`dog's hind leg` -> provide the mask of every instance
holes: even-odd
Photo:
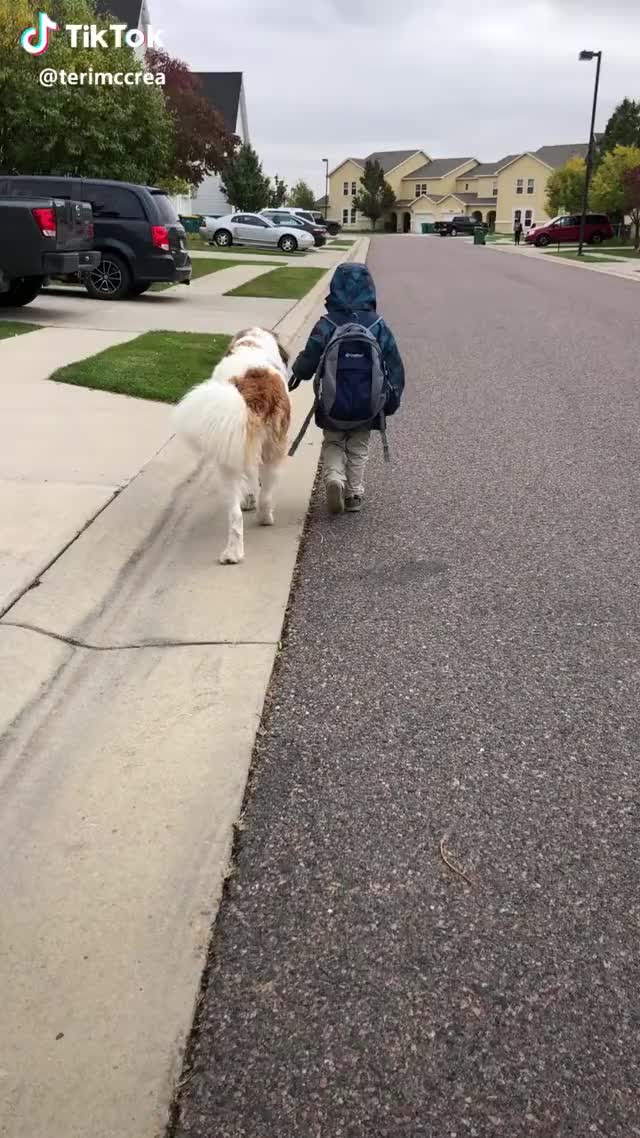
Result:
[[[247,467],[244,474],[242,492],[242,501],[241,506],[242,510],[247,512],[255,510],[259,491],[259,481],[258,468],[257,467]]]
[[[273,502],[273,491],[277,479],[279,463],[269,463],[261,465],[260,476],[260,490],[258,502],[258,521],[260,525],[269,526],[274,525]]]
[[[243,476],[233,475],[228,477],[225,490],[228,512],[228,538],[226,547],[219,559],[221,564],[236,564],[243,560],[244,554],[243,520],[241,507],[243,483]]]

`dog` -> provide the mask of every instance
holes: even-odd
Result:
[[[274,334],[258,327],[238,332],[233,338],[226,354],[216,366],[210,379],[192,389],[177,406],[174,413],[175,430],[199,453],[216,464],[221,476],[228,512],[228,536],[226,546],[219,558],[221,564],[238,564],[244,558],[244,529],[242,512],[256,509],[259,525],[274,525],[273,494],[279,469],[287,455],[287,439],[291,416],[291,404],[287,383],[288,353]]]

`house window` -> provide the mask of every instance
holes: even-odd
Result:
[[[428,184],[424,183],[416,183],[416,197],[422,196],[428,194]]]
[[[514,212],[514,222],[521,221],[522,219],[522,213],[521,209],[516,209]]]
[[[349,211],[346,207],[342,212],[342,221],[343,225],[347,225],[349,222]]]
[[[469,182],[465,183],[464,190],[467,191],[469,190]]]
[[[523,178],[518,178],[516,185],[516,194],[523,194],[524,183]]]
[[[351,210],[350,219],[350,223],[355,225],[356,221],[356,209],[354,206]]]
[[[527,181],[527,193],[529,194],[533,194],[534,192],[534,179],[530,177]]]
[[[525,210],[525,214],[524,227],[531,227],[533,222],[532,210],[530,209]]]
[[[346,180],[343,184],[343,195],[348,197],[349,193],[349,184]]]
[[[355,196],[357,192],[357,185],[356,181],[352,181],[351,186],[351,192],[352,196]]]
[[[492,194],[493,196],[497,196],[498,192],[498,182],[494,180],[492,190]]]
[[[416,184],[415,189],[415,196],[417,197],[421,196],[421,186],[420,184]]]

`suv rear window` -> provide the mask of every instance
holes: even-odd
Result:
[[[145,219],[145,214],[141,202],[135,193],[129,189],[103,184],[92,184],[86,181],[82,186],[83,199],[91,203],[96,218],[113,219]]]
[[[165,192],[153,190],[149,190],[154,200],[159,217],[161,222],[166,225],[175,225],[179,223],[179,219],[176,211],[171,201]]]

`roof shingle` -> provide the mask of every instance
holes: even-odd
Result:
[[[410,174],[405,176],[402,180],[424,178],[439,178],[445,176],[466,163],[475,161],[474,157],[470,157],[447,158],[433,159],[429,162]]]
[[[543,146],[533,153],[543,162],[555,169],[559,168],[572,158],[579,157],[586,158],[588,148],[588,143],[563,144],[547,146]]]
[[[243,76],[242,72],[198,72],[192,72],[201,82],[203,95],[211,105],[221,113],[227,128],[231,133],[235,133],[238,119],[238,114]]]
[[[96,5],[96,12],[99,17],[113,16],[119,21],[125,24],[130,28],[136,28],[139,26],[142,4],[142,0],[97,0]]]

